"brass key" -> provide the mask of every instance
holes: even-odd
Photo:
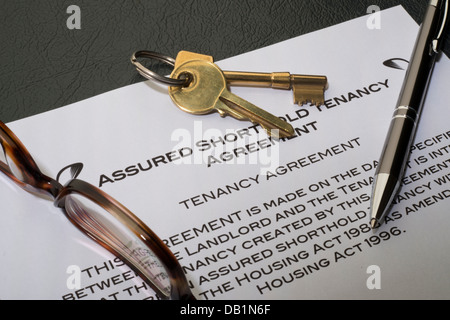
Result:
[[[277,89],[293,90],[295,103],[301,106],[310,103],[317,106],[324,104],[324,92],[328,87],[327,76],[305,75],[292,75],[287,72],[261,73],[249,72],[223,71],[228,84],[234,86],[244,86],[269,87]]]
[[[218,112],[222,117],[229,115],[239,120],[249,120],[260,125],[270,135],[275,138],[283,138],[293,136],[295,132],[292,126],[286,122],[230,92],[227,87],[227,83],[224,75],[221,69],[213,63],[211,57],[187,52],[181,52],[177,58],[171,78],[178,79],[179,77],[187,75],[190,80],[188,85],[183,87],[169,87],[169,94],[176,105],[181,109],[189,113],[201,115],[210,113],[214,111]]]

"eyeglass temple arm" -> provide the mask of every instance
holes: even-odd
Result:
[[[55,180],[47,176],[41,172],[31,155],[19,139],[4,123],[0,121],[0,141],[5,155],[8,160],[8,158],[14,163],[4,163],[0,160],[0,170],[4,172],[5,174],[24,189],[29,192],[49,195],[55,198],[62,186]],[[17,173],[12,170],[11,165],[15,166]]]

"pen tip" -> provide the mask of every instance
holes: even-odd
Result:
[[[378,228],[380,224],[379,223],[377,220],[378,219],[372,218],[370,223],[371,225],[371,227],[373,230]]]

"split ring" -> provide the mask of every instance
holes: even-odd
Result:
[[[144,58],[155,59],[165,63],[173,67],[175,66],[175,59],[171,57],[163,55],[159,53],[151,51],[142,50],[134,53],[131,58],[131,61],[135,66],[138,72],[144,77],[148,79],[155,80],[167,85],[172,86],[186,86],[189,82],[189,77],[182,78],[178,79],[174,79],[169,77],[160,75],[150,70],[137,61],[137,58],[144,57]]]

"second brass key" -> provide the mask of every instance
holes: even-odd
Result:
[[[244,86],[265,87],[269,87],[277,89],[293,90],[294,96],[294,103],[300,105],[304,105],[308,103],[319,106],[324,103],[324,92],[328,87],[328,81],[326,76],[312,75],[298,75],[287,72],[262,73],[256,72],[249,72],[223,71],[228,84],[232,86]]]

